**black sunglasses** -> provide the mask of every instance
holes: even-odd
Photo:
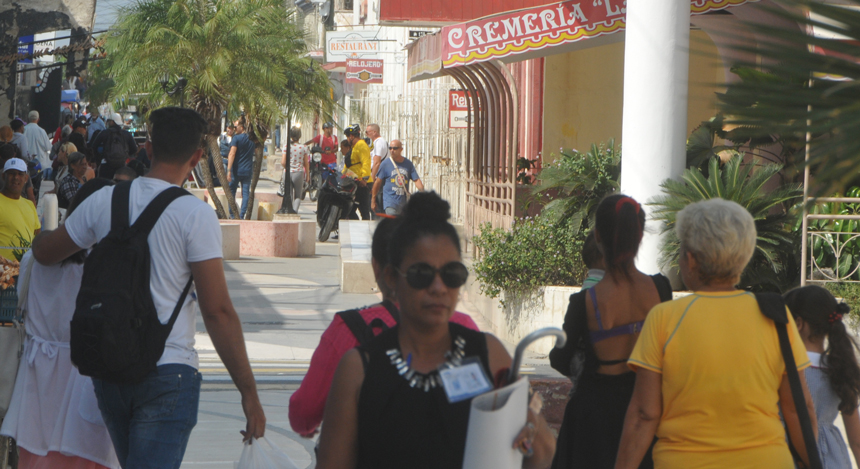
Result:
[[[391,150],[397,150],[402,149],[402,147],[398,147],[400,146],[396,147],[390,147]]]
[[[405,274],[396,268],[399,274],[406,278],[408,284],[413,288],[418,290],[427,288],[434,282],[437,272],[445,285],[449,288],[459,288],[465,284],[469,274],[465,265],[460,262],[455,261],[447,264],[438,269],[426,263],[417,263],[407,268]]]

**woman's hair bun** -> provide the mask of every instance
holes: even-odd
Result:
[[[843,302],[838,302],[836,308],[836,312],[842,315],[846,315],[850,312],[851,308],[848,304]]]
[[[406,222],[422,220],[422,221],[437,222],[443,223],[448,221],[451,217],[450,212],[450,204],[434,192],[418,192],[411,197],[404,212],[403,217]]]

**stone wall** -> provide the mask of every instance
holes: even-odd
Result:
[[[93,25],[96,0],[13,0],[9,2],[0,2],[0,58],[16,54],[18,37],[53,31],[69,29],[73,35],[91,31]],[[0,60],[0,121],[15,117],[16,74],[10,72],[16,68],[16,62],[12,60]],[[86,64],[77,59],[71,66],[79,73]],[[72,42],[80,39],[75,37]]]

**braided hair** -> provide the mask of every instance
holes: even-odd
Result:
[[[815,338],[826,337],[829,342],[821,361],[827,365],[823,369],[828,377],[832,388],[840,399],[840,412],[851,413],[856,409],[860,400],[860,370],[855,353],[857,345],[849,334],[841,318],[851,310],[847,304],[837,302],[830,292],[819,286],[806,286],[791,290],[784,295],[785,301],[794,317],[803,319],[811,327],[811,336]]]

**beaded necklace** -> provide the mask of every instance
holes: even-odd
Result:
[[[446,352],[445,355],[446,360],[438,369],[434,370],[427,374],[416,371],[411,366],[403,357],[401,351],[397,348],[390,349],[385,353],[389,358],[391,363],[397,370],[399,375],[403,377],[409,384],[411,388],[423,389],[424,393],[443,385],[438,371],[459,366],[460,366],[465,355],[464,349],[466,342],[459,334],[453,341],[454,345],[453,349]]]

